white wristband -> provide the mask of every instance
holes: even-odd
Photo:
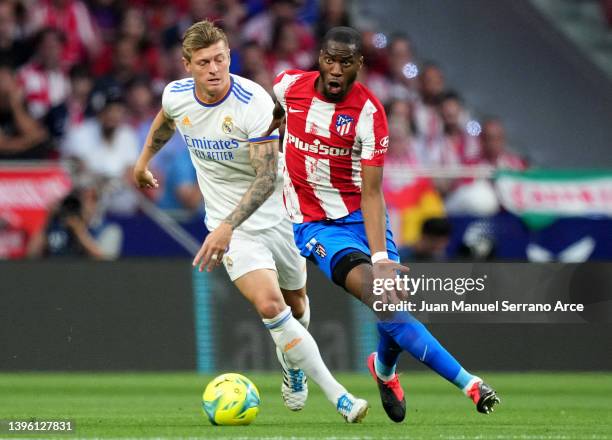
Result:
[[[389,259],[388,254],[388,253],[384,251],[380,251],[373,254],[371,258],[372,264],[374,264],[382,260]]]

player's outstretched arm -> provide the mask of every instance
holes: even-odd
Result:
[[[209,272],[221,263],[223,255],[230,243],[233,230],[241,224],[261,206],[270,196],[274,192],[277,175],[278,159],[278,140],[250,144],[250,161],[256,173],[254,180],[236,207],[213,232],[207,236],[200,250],[193,260],[193,265],[198,266],[201,272],[205,266]]]
[[[382,183],[383,167],[371,166],[363,165],[363,172],[361,205],[367,237],[369,245],[372,255],[379,252],[386,252],[386,210],[384,198],[382,190]]]
[[[373,262],[373,272],[372,274],[374,279],[395,278],[398,272],[407,272],[408,268],[395,262],[388,258],[386,243],[386,208],[382,188],[383,167],[371,166],[363,165],[363,172],[361,206],[366,232]],[[398,299],[398,293],[394,291],[388,291],[386,301],[395,303]]]
[[[134,168],[133,176],[137,185],[142,188],[157,188],[158,184],[157,180],[148,168],[148,164],[153,157],[167,142],[173,135],[175,131],[175,124],[173,120],[167,117],[162,109],[158,113],[154,119],[151,126],[146,139],[145,144]]]

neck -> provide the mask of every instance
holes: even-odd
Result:
[[[196,84],[195,92],[198,99],[203,102],[207,104],[213,104],[223,98],[228,92],[231,85],[231,80],[228,79],[227,83],[220,92],[212,92],[208,91],[203,87]]]

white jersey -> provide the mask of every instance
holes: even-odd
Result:
[[[231,74],[231,86],[226,95],[214,104],[206,104],[198,99],[195,92],[193,79],[185,79],[171,82],[164,90],[162,100],[163,111],[173,120],[189,150],[192,162],[197,172],[197,179],[204,198],[206,211],[206,225],[211,232],[234,210],[254,179],[255,173],[249,158],[249,144],[278,139],[278,130],[269,136],[263,137],[272,120],[273,102],[268,93],[259,85],[245,78]],[[279,223],[285,216],[282,204],[282,172],[279,172],[274,193],[245,221],[237,228],[247,231],[266,229]],[[279,170],[283,169],[283,157],[279,154]]]

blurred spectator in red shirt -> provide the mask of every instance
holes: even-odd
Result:
[[[391,163],[399,162],[406,166],[419,165],[418,153],[420,141],[416,135],[411,105],[407,101],[398,99],[393,101],[387,106],[388,122],[390,133],[389,152],[388,150],[387,157]]]
[[[448,164],[448,158],[444,140],[443,122],[439,112],[439,105],[441,96],[445,89],[445,79],[440,67],[432,63],[426,63],[419,72],[418,82],[419,88],[419,95],[414,104],[414,118],[417,132],[423,141],[423,150],[420,156],[422,164],[429,166],[444,166]]]
[[[47,159],[50,151],[50,145],[48,141],[48,135],[44,127],[28,114],[23,102],[22,92],[14,78],[14,74],[10,66],[0,64],[0,160],[11,159]]]
[[[494,189],[491,182],[486,179],[462,179],[454,191],[450,193],[446,200],[446,207],[449,214],[484,216],[493,215],[499,211],[499,203]],[[498,118],[489,118],[483,122],[480,138],[480,150],[478,156],[465,162],[466,165],[483,166],[489,166],[495,169],[512,169],[521,170],[526,168],[526,163],[519,156],[507,151],[505,132],[503,125]]]
[[[450,165],[462,163],[469,163],[476,159],[480,153],[480,147],[478,137],[468,134],[466,130],[466,112],[461,98],[455,91],[449,91],[444,93],[440,99],[440,114],[442,118],[444,130],[444,148],[447,159],[445,163]]]
[[[386,35],[369,30],[362,31],[362,54],[364,58],[364,66],[367,66],[369,72],[378,74],[388,76],[389,66],[388,52],[387,47],[388,43],[388,39]],[[388,103],[388,100],[383,102]]]
[[[501,121],[497,118],[489,118],[484,121],[482,127],[482,132],[480,136],[481,144],[481,151],[480,155],[476,161],[476,163],[484,165],[490,165],[499,169],[507,169],[522,170],[528,167],[524,159],[508,150],[507,148],[505,130]]]
[[[31,52],[31,50],[20,34],[17,23],[15,3],[9,0],[0,0],[0,63],[10,65],[14,68],[18,68],[26,62]]]
[[[56,138],[61,137],[65,126],[66,116],[65,102],[70,92],[70,84],[69,79],[61,63],[62,54],[65,47],[65,36],[61,31],[51,28],[45,28],[37,34],[35,41],[36,52],[30,62],[22,67],[18,72],[19,83],[23,90],[29,113],[38,120],[44,123],[51,135]]]
[[[391,40],[388,46],[389,73],[389,77],[391,84],[391,94],[394,98],[403,99],[416,99],[416,78],[418,73],[418,69],[414,61],[413,51],[411,42],[406,35],[398,34],[391,37]]]
[[[66,67],[88,59],[94,59],[99,53],[101,49],[101,40],[90,13],[85,4],[78,0],[43,0],[32,3],[28,14],[29,18],[29,25],[32,32],[36,32],[44,28],[49,27],[60,30],[65,34],[67,43],[62,53],[62,60]]]
[[[294,69],[307,70],[312,66],[314,59],[312,52],[308,50],[304,50],[301,46],[299,38],[299,24],[296,22],[285,22],[281,21],[276,23],[273,35],[272,46],[267,55],[267,60],[269,69],[273,74],[277,74],[285,70]]]
[[[357,80],[368,87],[380,101],[386,105],[392,100],[391,89],[391,84],[387,77],[375,71],[371,70],[368,65],[364,64],[358,74]]]

